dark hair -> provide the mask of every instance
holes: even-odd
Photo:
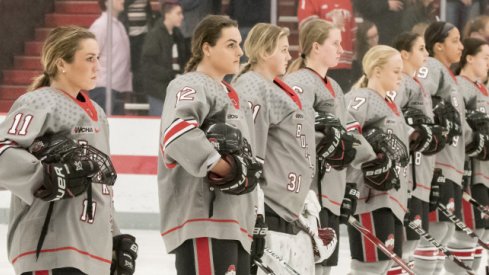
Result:
[[[446,22],[440,21],[438,22],[433,22],[433,23],[429,25],[425,32],[425,38],[426,48],[430,56],[433,57],[434,55],[434,45],[437,43],[443,43],[448,36],[450,31],[455,28],[456,28],[453,24]]]
[[[107,0],[98,0],[99,8],[100,6],[101,11],[106,11],[107,9],[107,8],[106,4]]]
[[[357,59],[360,63],[361,62],[364,56],[371,46],[368,44],[368,40],[367,33],[372,27],[376,26],[373,22],[366,20],[365,19],[362,23],[358,24],[358,26],[356,34],[356,42],[355,40],[356,48],[356,61]]]
[[[405,50],[405,51],[409,52],[411,51],[413,47],[415,42],[421,35],[413,32],[403,32],[395,38],[393,43],[393,47],[399,51]]]
[[[467,65],[467,57],[470,56],[474,56],[478,54],[481,50],[482,46],[487,45],[489,45],[487,42],[481,39],[475,38],[467,38],[462,41],[464,48],[462,52],[462,55],[459,63],[455,70],[455,74],[460,74],[461,70]]]
[[[176,6],[182,7],[181,3],[177,2],[179,1],[171,0],[165,0],[167,1],[162,1],[160,9],[162,19],[164,20],[165,18],[165,14],[168,13],[173,10]]]
[[[203,53],[202,48],[205,43],[207,43],[211,46],[215,46],[217,41],[221,36],[222,29],[229,27],[238,27],[237,22],[228,18],[224,16],[218,15],[208,15],[203,19],[202,19],[196,27],[192,37],[191,47],[191,51],[192,55],[190,59],[186,65],[185,72],[194,71],[203,58]]]

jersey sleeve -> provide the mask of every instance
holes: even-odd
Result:
[[[49,107],[43,108],[31,108],[32,104],[35,104],[35,100],[29,100],[25,96],[18,99],[12,107],[6,118],[0,125],[0,187],[8,190],[21,199],[26,203],[30,205],[34,199],[33,194],[42,184],[44,174],[42,165],[40,161],[27,151],[27,148],[33,143],[34,139],[45,134],[50,129],[46,129],[46,123],[48,116],[52,115]]]
[[[163,115],[161,147],[167,167],[171,167],[176,164],[180,165],[189,173],[196,177],[204,177],[207,173],[217,162],[220,158],[220,154],[215,149],[207,139],[203,131],[199,128],[204,122],[209,113],[211,102],[207,99],[204,88],[198,85],[192,84],[193,87],[182,85],[178,85],[179,81],[174,81],[168,86]]]

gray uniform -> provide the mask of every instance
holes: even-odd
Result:
[[[465,144],[472,139],[471,131],[465,120],[465,106],[462,94],[458,90],[457,84],[453,75],[444,65],[437,60],[430,57],[423,66],[418,71],[418,78],[425,90],[433,96],[439,96],[445,100],[449,100],[461,115],[462,129],[463,134],[459,137],[455,138],[455,142],[451,145],[447,144],[443,150],[436,155],[436,159],[435,166],[442,169],[444,176],[457,184],[461,186],[464,169]]]
[[[475,83],[466,78],[462,76],[456,76],[459,84],[460,91],[464,98],[466,104],[466,108],[470,110],[477,110],[481,112],[488,113],[489,111],[489,98],[488,91],[486,87],[479,83]],[[489,161],[481,161],[473,158],[472,165],[472,174],[474,183],[482,183],[489,188]]]
[[[51,133],[63,133],[67,136],[79,141],[84,141],[109,155],[108,125],[104,112],[98,105],[94,104],[85,95],[87,102],[82,103],[62,92],[48,87],[24,94],[14,103],[5,120],[0,126],[0,186],[12,191],[8,238],[8,254],[17,274],[34,270],[48,270],[64,267],[74,267],[87,274],[109,274],[112,257],[112,236],[119,233],[113,221],[112,187],[93,183],[93,220],[89,220],[86,213],[87,193],[74,198],[54,202],[54,208],[49,227],[39,258],[36,261],[36,248],[46,215],[49,203],[36,198],[32,195],[42,184],[44,175],[41,163],[25,149],[30,146],[35,138]]]
[[[220,158],[220,154],[216,150],[199,127],[219,113],[224,113],[226,122],[233,125],[239,129],[244,137],[249,141],[251,135],[247,124],[251,119],[251,113],[246,111],[249,107],[246,101],[240,100],[234,90],[227,90],[223,84],[200,72],[192,72],[176,78],[168,86],[162,117],[160,135],[160,148],[158,162],[158,180],[162,234],[167,251],[171,252],[186,240],[202,237],[239,241],[245,250],[249,252],[256,218],[257,196],[255,191],[237,196],[214,191],[216,196],[214,202],[208,184],[203,180],[207,173]],[[209,211],[212,206],[214,211]]]
[[[433,121],[433,116],[431,95],[422,87],[418,80],[408,75],[404,75],[402,83],[397,92],[390,94],[391,98],[393,98],[400,108],[411,107],[420,110]],[[413,182],[412,165],[415,165],[416,183],[416,187],[412,193],[413,196],[428,203],[431,189],[431,182],[435,165],[435,156],[428,156],[424,155],[420,152],[415,152],[414,161],[412,157],[408,168],[408,180],[410,189],[414,187]]]
[[[307,120],[302,110],[301,102],[295,102],[288,93],[293,91],[285,91],[273,82],[267,80],[257,73],[251,71],[240,76],[234,84],[239,95],[248,101],[253,112],[256,140],[256,157],[263,162],[263,173],[264,181],[260,183],[265,195],[265,203],[282,218],[290,222],[296,220],[302,212],[306,196],[310,187],[314,171],[315,162],[314,127],[311,121]],[[292,95],[298,100],[297,95]]]
[[[367,88],[355,89],[344,96],[348,105],[348,111],[360,124],[362,128],[377,127],[394,134],[408,147],[408,136],[412,133],[412,128],[407,125],[401,112],[397,105],[393,102],[389,103],[375,91]],[[347,176],[347,182],[357,182],[360,192],[360,197],[358,201],[356,214],[360,214],[370,212],[380,208],[390,208],[396,217],[401,221],[403,221],[407,208],[408,191],[407,180],[407,167],[402,167],[398,167],[400,182],[400,187],[398,190],[392,189],[388,191],[379,191],[369,188],[364,182],[362,171],[356,169],[351,171]]]
[[[290,85],[298,94],[301,98],[304,109],[308,114],[309,118],[314,122],[314,112],[318,111],[331,113],[337,116],[345,128],[350,129],[359,128],[359,124],[346,110],[346,105],[343,91],[337,82],[330,78],[325,82],[322,77],[310,69],[305,68],[285,76],[284,81]],[[321,202],[323,207],[328,209],[333,213],[338,216],[340,215],[340,209],[345,193],[347,168],[340,171],[327,167],[326,172],[321,181]],[[363,162],[375,157],[370,146],[363,146],[356,146],[357,152],[357,156],[351,165],[359,168]],[[356,138],[364,141],[363,137],[356,135]]]

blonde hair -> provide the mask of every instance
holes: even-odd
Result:
[[[299,33],[299,46],[301,54],[297,59],[293,61],[289,67],[288,72],[289,73],[296,71],[306,66],[305,62],[306,58],[310,55],[314,42],[321,44],[328,38],[331,30],[337,28],[332,24],[322,19],[313,18],[302,23]]]
[[[285,36],[289,36],[289,29],[276,26],[271,24],[265,23],[258,23],[252,28],[247,37],[244,43],[244,50],[248,58],[248,62],[244,66],[236,77],[237,78],[251,69],[260,61],[265,54],[273,54],[277,47],[278,40]]]
[[[364,88],[368,86],[368,81],[372,76],[375,68],[379,67],[382,68],[389,60],[392,57],[399,54],[397,50],[389,46],[383,45],[377,45],[368,50],[363,59],[362,64],[364,73],[362,77],[353,85],[353,88]]]
[[[61,59],[68,63],[72,63],[73,62],[76,51],[80,49],[80,41],[87,39],[96,39],[94,34],[84,28],[77,26],[64,26],[56,28],[50,32],[43,45],[41,55],[41,62],[43,69],[43,73],[34,79],[33,83],[29,86],[28,91],[32,91],[45,86],[50,86],[52,78],[56,78],[58,74],[57,61]]]
[[[211,47],[215,46],[217,42],[221,36],[222,29],[229,27],[238,27],[237,23],[227,17],[219,15],[209,15],[202,19],[196,27],[192,37],[191,46],[191,51],[192,55],[190,59],[187,63],[185,68],[185,72],[195,71],[198,65],[204,58],[204,54],[202,48],[205,43],[208,43]]]

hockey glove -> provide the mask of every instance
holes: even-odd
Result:
[[[92,160],[83,160],[79,161],[69,161],[62,163],[43,163],[44,173],[44,178],[43,185],[35,192],[35,196],[45,201],[54,201],[62,199],[72,198],[82,194],[87,190],[89,184],[91,184],[91,177],[96,174],[99,170],[98,166]]]
[[[253,191],[258,183],[262,173],[262,165],[249,157],[241,155],[228,154],[222,156],[222,159],[226,161],[231,167],[231,171],[227,176],[222,177],[210,171],[208,172],[206,180],[212,188],[216,188],[225,193],[235,195],[245,194]]]
[[[376,159],[366,162],[362,164],[362,169],[365,183],[370,187],[376,190],[382,191],[386,191],[395,188],[397,191],[400,187],[399,176],[394,162],[389,159],[385,154],[379,153]]]
[[[489,136],[485,134],[483,134],[479,132],[474,132],[472,142],[466,146],[466,155],[483,161],[489,160]]]
[[[438,97],[433,97],[433,111],[435,120],[435,124],[442,126],[447,132],[448,130],[447,137],[447,144],[453,144],[456,136],[461,136],[462,132],[460,115],[457,109],[448,101],[442,100]]]
[[[429,211],[431,212],[436,210],[440,199],[440,185],[445,183],[445,178],[442,173],[442,170],[439,168],[435,168],[431,184],[430,198],[428,199],[430,200],[429,207]]]
[[[348,220],[349,216],[354,214],[356,210],[357,201],[359,197],[360,194],[357,188],[357,187],[356,183],[347,183],[346,186],[345,195],[342,202],[340,210],[340,222],[346,224]]]
[[[136,260],[138,253],[138,246],[135,241],[136,241],[135,237],[131,235],[127,234],[122,234],[113,237],[113,256],[110,275],[130,275],[134,274],[135,270]]]
[[[446,139],[443,133],[443,128],[438,125],[429,125],[422,124],[414,126],[415,132],[411,135],[410,150],[411,152],[418,151],[426,155],[432,155],[437,153],[443,149],[446,143]]]

